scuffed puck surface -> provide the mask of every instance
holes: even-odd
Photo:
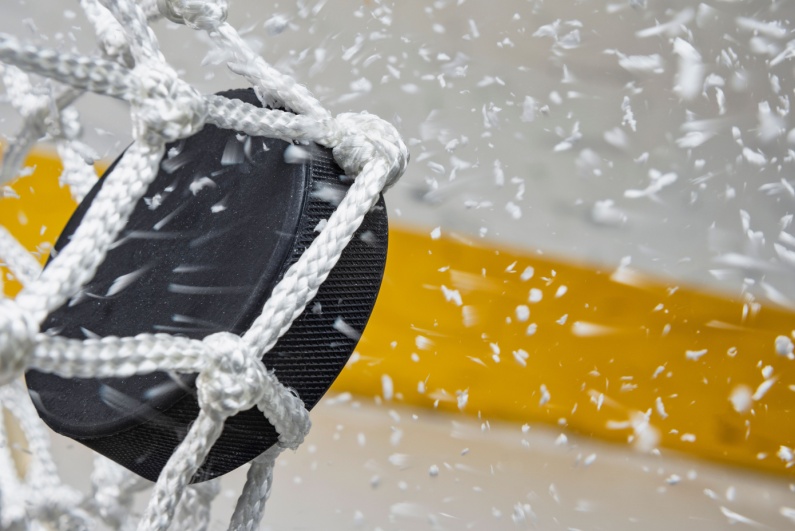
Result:
[[[350,184],[325,148],[290,145],[280,140],[253,137],[207,125],[199,134],[168,146],[158,174],[92,281],[66,304],[50,314],[41,329],[72,338],[131,336],[141,333],[170,333],[198,339],[223,330],[242,335],[253,322],[279,279],[317,235]],[[40,416],[56,431],[82,443],[148,479],[154,480],[198,414],[193,375],[174,376],[161,371],[127,378],[69,379],[29,370],[26,380]],[[310,409],[316,404],[343,368],[367,322],[382,280],[387,248],[387,220],[382,198],[369,214],[314,300],[263,360],[283,384],[294,389]],[[228,419],[223,432],[193,481],[211,479],[253,459],[278,440],[274,429],[255,408]],[[102,185],[101,180],[79,207],[56,244],[55,253],[64,247]],[[259,106],[252,90],[235,90],[223,94]]]

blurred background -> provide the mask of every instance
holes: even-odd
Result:
[[[356,352],[330,394],[313,413],[314,430],[301,450],[282,455],[263,529],[722,529],[730,525],[783,530],[795,526],[793,475],[795,376],[792,338],[795,301],[795,182],[795,126],[792,122],[795,4],[786,1],[568,0],[401,0],[314,0],[268,3],[232,0],[229,19],[265,58],[309,87],[333,113],[367,110],[395,123],[413,153],[408,173],[386,196],[391,222],[390,256],[379,302]],[[33,170],[0,199],[0,221],[44,257],[74,206],[57,183],[52,149],[43,143],[27,166]],[[5,0],[0,8],[0,31],[61,49],[94,50],[95,36],[76,3],[54,5],[43,0]],[[240,86],[202,35],[163,20],[155,27],[167,59],[202,92],[212,92]],[[84,136],[102,163],[114,159],[131,140],[128,108],[122,103],[88,95],[77,104],[85,125]],[[57,459],[69,481],[88,488],[89,451],[56,436]],[[217,510],[219,529],[239,491],[244,470],[226,476]],[[20,122],[9,105],[0,104],[0,130],[9,143]],[[4,288],[13,293],[15,281],[7,276]]]

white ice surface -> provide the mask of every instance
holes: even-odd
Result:
[[[659,455],[631,453],[627,447],[593,441],[553,427],[490,422],[484,430],[480,422],[470,416],[440,414],[433,411],[391,404],[379,405],[338,396],[322,402],[313,413],[313,430],[304,445],[295,453],[287,452],[279,458],[273,491],[262,528],[269,530],[424,530],[577,529],[593,531],[656,530],[706,531],[727,529],[729,522],[721,507],[758,523],[760,529],[788,529],[794,524],[780,513],[783,508],[795,506],[787,480],[698,460],[665,450]],[[56,459],[67,482],[87,488],[91,452],[68,439],[56,438]],[[222,492],[215,503],[213,529],[223,529],[245,477],[245,467],[223,477]]]

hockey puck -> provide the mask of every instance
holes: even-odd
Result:
[[[158,173],[90,283],[46,318],[41,330],[69,338],[124,337],[145,333],[167,333],[199,339],[222,330],[242,335],[261,311],[275,285],[316,236],[350,185],[328,150],[317,146],[295,146],[281,140],[246,135],[207,124],[197,135],[168,145]],[[29,371],[25,377],[38,414],[52,429],[87,446],[153,482],[199,413],[193,376],[156,372],[124,378],[80,379]],[[295,390],[308,408],[312,408],[328,389],[352,353],[375,305],[385,266],[387,246],[387,214],[381,197],[308,307],[262,361],[283,384]],[[197,482],[217,477],[253,459],[278,441],[274,428],[255,407],[227,419],[223,432],[192,481]],[[65,247],[104,182],[101,178],[73,215],[54,247],[54,253]],[[233,90],[221,95],[261,106],[252,90]]]

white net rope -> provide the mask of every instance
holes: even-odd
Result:
[[[101,524],[115,528],[162,529],[202,529],[208,526],[210,501],[219,490],[217,481],[188,485],[230,417],[255,405],[276,429],[280,442],[252,462],[228,528],[257,529],[270,493],[274,463],[281,450],[299,447],[311,425],[301,398],[280,383],[260,361],[311,301],[381,192],[399,179],[408,163],[408,151],[394,127],[369,113],[332,115],[305,88],[254,53],[227,20],[224,0],[79,0],[97,34],[100,54],[89,57],[31,45],[0,33],[0,72],[10,101],[23,116],[23,127],[4,152],[0,186],[16,178],[30,148],[45,135],[55,142],[64,166],[61,182],[69,186],[75,200],[81,200],[98,178],[87,159],[92,151],[80,141],[80,118],[70,105],[86,91],[121,99],[130,104],[134,141],[105,182],[71,240],[43,271],[37,262],[7,230],[0,228],[0,257],[25,286],[15,299],[0,298],[0,405],[16,418],[27,440],[31,460],[23,477],[18,476],[4,425],[0,421],[0,527],[4,529],[52,528],[63,529],[92,529]],[[40,326],[48,313],[64,304],[91,279],[159,169],[166,143],[197,133],[206,124],[294,142],[314,142],[332,149],[335,160],[355,181],[319,235],[276,286],[258,318],[243,336],[219,332],[200,340],[158,334],[78,340],[40,333]],[[130,517],[133,495],[151,484],[103,457],[96,457],[90,496],[60,482],[49,448],[49,438],[19,378],[29,368],[69,378],[123,377],[157,370],[199,374],[196,383],[200,414],[160,474],[145,512],[137,523]],[[205,33],[226,55],[226,65],[249,82],[264,105],[285,110],[261,108],[219,96],[205,96],[182,80],[165,60],[149,24],[163,16]],[[47,91],[36,91],[31,74],[47,78]]]

